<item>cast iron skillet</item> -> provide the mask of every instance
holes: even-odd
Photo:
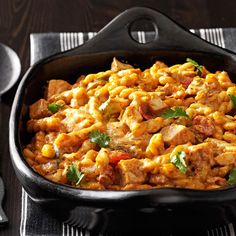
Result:
[[[30,139],[25,130],[25,126],[27,118],[28,106],[43,96],[44,87],[48,79],[65,79],[72,83],[79,75],[108,69],[113,57],[125,60],[142,68],[149,66],[157,60],[162,60],[168,64],[183,63],[187,57],[193,58],[211,70],[227,70],[232,78],[236,77],[236,54],[208,43],[194,35],[160,12],[147,8],[137,7],[127,10],[118,16],[99,32],[97,36],[83,45],[72,50],[49,57],[38,62],[29,69],[23,78],[18,88],[12,108],[10,120],[10,151],[13,165],[18,178],[31,198],[52,213],[72,224],[103,232],[108,231],[148,231],[152,232],[163,231],[171,231],[175,230],[212,227],[235,219],[234,205],[236,200],[236,191],[234,186],[224,189],[208,191],[169,188],[163,189],[128,191],[112,191],[82,190],[51,182],[33,171],[25,161],[22,154],[22,148]],[[148,19],[154,26],[156,35],[153,41],[147,44],[139,44],[130,37],[130,25],[138,19]]]

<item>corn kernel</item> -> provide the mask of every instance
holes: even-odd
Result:
[[[159,79],[159,83],[163,85],[165,85],[167,83],[174,83],[174,79],[172,77],[168,76],[161,76]]]
[[[54,158],[55,156],[55,151],[52,145],[50,144],[47,144],[43,145],[41,152],[44,157],[50,158]]]
[[[228,142],[233,143],[235,143],[236,141],[236,135],[232,133],[229,132],[225,132],[223,136],[223,139]]]
[[[156,155],[160,154],[160,149],[164,149],[164,145],[163,138],[161,133],[156,133],[158,134],[154,134],[150,140],[149,144],[146,150],[147,154],[151,154],[155,156]]]
[[[236,129],[236,122],[232,121],[230,122],[226,122],[223,127],[224,127],[224,129],[228,130],[232,130]]]

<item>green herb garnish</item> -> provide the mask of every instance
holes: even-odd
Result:
[[[68,167],[66,175],[68,180],[76,184],[77,185],[79,185],[84,176],[84,174],[79,171],[77,165],[74,163],[73,163]]]
[[[236,184],[236,168],[235,168],[231,170],[229,176],[228,181],[227,181],[229,185],[231,185]]]
[[[236,96],[232,94],[230,94],[228,95],[233,103],[235,109],[236,107]]]
[[[202,75],[202,71],[203,67],[198,64],[197,62],[189,58],[187,58],[186,61],[190,63],[195,66],[195,68],[197,69],[197,73],[200,77]]]
[[[179,152],[178,151],[176,155],[172,157],[170,162],[176,166],[179,170],[181,173],[185,174],[187,169],[187,166],[184,159],[185,159],[186,155],[187,154],[183,151]]]
[[[92,142],[96,143],[102,148],[107,147],[109,143],[110,139],[110,137],[105,133],[101,133],[100,131],[96,130],[94,131],[93,131],[89,133],[89,137],[91,141]]]
[[[188,116],[184,110],[180,107],[176,107],[175,110],[170,108],[164,111],[162,115],[161,116],[166,119],[169,118],[173,118],[182,117],[180,116],[188,117]]]
[[[59,111],[59,110],[62,106],[62,105],[54,103],[52,103],[48,105],[48,110],[49,110],[53,113],[55,113]]]

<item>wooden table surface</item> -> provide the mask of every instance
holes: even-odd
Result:
[[[188,0],[126,0],[121,1],[101,0],[24,0],[0,0],[0,42],[12,47],[18,54],[21,60],[22,66],[22,75],[29,66],[29,35],[33,32],[60,32],[97,31],[107,24],[110,20],[125,9],[135,6],[148,6],[157,9],[161,11],[188,28],[228,27],[236,27],[236,0],[230,0],[225,1],[219,0],[196,0],[192,1]],[[9,219],[9,225],[5,227],[0,228],[0,236],[15,236],[19,235],[21,196],[21,187],[14,173],[10,160],[8,148],[8,122],[11,105],[17,85],[14,88],[2,97],[1,110],[2,122],[0,144],[0,174],[3,178],[6,188],[6,192],[4,204],[4,209]]]

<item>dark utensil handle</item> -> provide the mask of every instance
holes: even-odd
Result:
[[[210,53],[227,54],[227,50],[222,49],[203,40],[186,29],[165,15],[158,11],[149,8],[141,7],[135,7],[125,11],[116,17],[93,38],[83,45],[75,49],[68,52],[68,55],[76,55],[90,52],[92,47],[92,53],[116,50],[123,50],[136,51],[140,49],[145,51],[164,50],[196,51],[202,51],[206,53]],[[137,42],[131,37],[130,28],[132,23],[141,19],[146,19],[151,21],[155,29],[156,35],[152,42],[145,44],[141,44]]]
[[[4,195],[5,189],[4,191],[4,186],[2,178],[0,176],[0,226],[7,223],[8,221],[8,219],[4,212],[2,208],[2,203]]]

